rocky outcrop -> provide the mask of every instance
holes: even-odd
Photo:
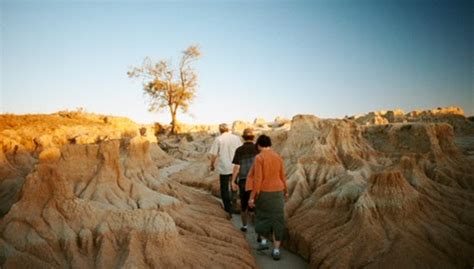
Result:
[[[241,135],[242,134],[244,129],[252,126],[253,125],[249,123],[244,121],[238,120],[236,121],[234,121],[232,125],[232,133],[239,135]]]
[[[464,112],[462,108],[456,107],[447,107],[445,108],[438,108],[430,110],[416,110],[405,114],[402,110],[399,109],[391,111],[385,111],[371,112],[365,115],[362,115],[350,117],[347,119],[353,119],[358,123],[362,125],[380,125],[392,123],[415,122],[440,123],[449,123],[453,128],[455,133],[459,136],[474,135],[474,123],[464,116]]]
[[[159,170],[150,153],[151,144],[141,136],[128,140],[113,140],[97,144],[79,145],[65,145],[61,149],[51,148],[40,153],[39,163],[27,177],[22,189],[20,199],[0,221],[0,261],[3,268],[62,268],[66,267],[85,268],[95,267],[100,268],[157,268],[216,267],[237,268],[256,267],[246,242],[242,235],[231,226],[217,202],[206,194],[159,175]]]
[[[454,133],[452,127],[446,124],[407,123],[362,127],[350,120],[322,120],[312,116],[297,116],[293,118],[291,131],[272,134],[276,149],[284,156],[287,171],[290,198],[286,206],[289,234],[288,243],[293,250],[308,258],[313,268],[339,268],[362,267],[374,268],[389,267],[397,268],[432,267],[455,268],[471,267],[474,261],[470,253],[474,253],[474,174],[473,163],[464,156],[453,142]]]
[[[141,268],[251,268],[256,266],[242,233],[232,227],[215,196],[219,195],[218,174],[209,171],[208,150],[217,133],[213,126],[187,126],[188,133],[170,136],[159,134],[158,141],[152,129],[146,126],[146,132],[133,122],[118,118],[65,112],[51,115],[0,116],[0,268],[112,267]],[[272,137],[273,147],[284,158],[290,195],[286,205],[288,236],[284,244],[307,259],[313,268],[348,268],[357,267],[380,268],[471,268],[474,264],[474,162],[470,158],[473,148],[472,121],[467,120],[459,109],[451,108],[405,114],[401,111],[387,111],[341,120],[327,120],[308,115],[296,115],[291,122],[281,118],[258,127],[259,122],[253,125],[257,135],[263,132]]]
[[[98,115],[81,112],[69,112],[66,111],[48,115],[0,115],[0,149],[2,155],[0,163],[0,170],[9,170],[13,169],[17,172],[0,177],[0,217],[7,213],[12,204],[17,200],[19,191],[26,177],[32,170],[41,154],[46,155],[52,152],[51,148],[59,148],[64,145],[73,144],[94,144],[121,138],[128,140],[137,135],[140,126],[128,119],[124,118]],[[156,142],[156,138],[153,134],[152,128],[142,127],[143,137],[152,142]],[[159,163],[165,165],[171,161],[170,157],[159,153],[156,147],[152,152],[161,156]]]
[[[262,125],[262,126],[266,124],[266,120],[264,118],[258,117],[259,118],[255,118],[253,123],[256,125]]]
[[[8,136],[24,146],[27,151],[32,152],[37,151],[39,146],[44,146],[45,143],[59,147],[66,144],[89,144],[113,139],[128,138],[134,137],[141,126],[128,119],[124,118],[83,113],[81,112],[58,112],[58,113],[47,115],[0,115],[0,137],[3,141],[3,136]],[[153,130],[149,130],[149,138],[153,139]]]
[[[172,136],[168,136],[164,135],[159,137],[160,139],[159,143],[160,148],[164,150],[167,154],[175,158],[183,160],[192,161],[200,161],[208,159],[207,153],[214,139],[214,137],[204,132],[200,132],[196,133],[192,133]]]
[[[20,190],[24,182],[26,176],[33,168],[37,161],[36,159],[32,157],[30,152],[21,144],[22,140],[17,135],[15,131],[11,130],[7,130],[0,133],[0,217],[4,216],[18,199]]]
[[[20,116],[2,115],[0,125],[0,267],[5,268],[123,268],[187,268],[191,267],[210,268],[214,267],[251,268],[256,266],[245,239],[229,222],[219,204],[213,197],[195,188],[181,184],[176,178],[171,178],[169,170],[176,174],[185,167],[175,167],[176,160],[165,152],[157,145],[153,130],[148,127],[143,128],[126,119],[73,112],[63,112],[57,114]],[[193,147],[192,140],[200,141],[200,133],[185,136],[178,148],[184,149],[181,154],[202,155]]]
[[[290,127],[291,121],[291,120],[281,117],[276,117],[273,122],[272,125],[273,128],[286,127]]]

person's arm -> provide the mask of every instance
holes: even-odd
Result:
[[[239,148],[237,148],[234,153],[234,156],[232,162],[233,166],[233,170],[231,180],[231,184],[232,190],[236,191],[238,188],[238,186],[236,180],[239,174],[240,168],[240,160],[241,156]]]
[[[216,139],[211,146],[210,151],[209,149],[210,159],[210,170],[213,171],[214,171],[215,167],[215,163],[217,159],[218,156],[217,156],[219,148],[218,144],[218,140]]]
[[[238,188],[238,184],[237,186],[236,180],[239,174],[240,169],[240,165],[236,164],[234,164],[233,167],[233,171],[231,181],[232,190],[236,191]]]
[[[285,174],[284,169],[284,163],[280,158],[280,166],[279,177],[283,184],[284,188],[284,194],[286,200],[288,197],[288,191],[287,187]]]
[[[263,166],[260,160],[260,158],[256,157],[255,161],[253,169],[254,169],[253,173],[254,185],[250,195],[249,204],[250,206],[250,204],[254,205],[255,199],[257,195],[260,191],[263,177]]]
[[[245,189],[247,191],[251,191],[253,190],[254,182],[254,166],[253,163],[247,175],[247,177]]]
[[[212,154],[210,156],[210,170],[213,171],[215,170],[215,163],[217,159],[217,156]]]

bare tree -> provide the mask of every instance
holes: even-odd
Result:
[[[197,85],[197,75],[191,64],[202,55],[197,45],[192,45],[184,51],[177,70],[174,69],[170,61],[161,60],[155,63],[149,58],[145,58],[141,67],[135,67],[127,73],[129,77],[139,77],[143,79],[143,87],[144,93],[150,97],[149,107],[149,111],[153,112],[162,110],[168,108],[171,116],[171,133],[176,133],[177,117],[178,109],[185,113],[187,112],[190,104],[195,97]]]

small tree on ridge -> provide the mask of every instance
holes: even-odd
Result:
[[[184,51],[177,70],[174,69],[170,61],[161,60],[155,63],[149,57],[145,58],[141,67],[132,68],[127,74],[131,78],[140,76],[143,80],[143,87],[144,93],[150,97],[149,104],[149,112],[155,112],[168,108],[171,118],[171,133],[176,133],[177,117],[178,109],[185,113],[187,112],[190,104],[195,97],[197,85],[197,75],[191,64],[202,55],[197,45],[191,45]]]

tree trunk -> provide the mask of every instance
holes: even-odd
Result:
[[[176,111],[171,111],[171,118],[172,116],[171,125],[171,134],[176,134],[176,126],[177,122],[176,117]]]

